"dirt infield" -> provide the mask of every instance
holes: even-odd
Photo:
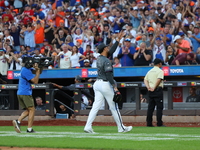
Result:
[[[34,121],[34,126],[84,126],[86,122],[84,121],[80,121],[69,119],[52,119],[52,120]],[[177,123],[163,123],[168,127],[200,127],[200,123],[190,123],[192,122],[186,123],[179,123],[175,122]],[[94,121],[93,126],[113,126],[117,125],[115,123],[105,122],[95,122]],[[133,126],[146,126],[146,123],[144,122],[139,123],[131,122],[126,123],[125,121],[124,125]],[[6,121],[0,120],[0,126],[12,126],[12,121]],[[27,121],[24,121],[20,124],[23,126],[27,126]],[[153,124],[156,125],[156,123]]]
[[[33,148],[35,147],[31,148],[30,147],[28,148],[13,147],[0,147],[0,150],[28,150],[26,149],[31,150],[86,150],[84,149],[66,149],[52,148]]]

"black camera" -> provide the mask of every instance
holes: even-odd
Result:
[[[22,62],[22,64],[23,62],[26,68],[29,68],[33,67],[34,64],[37,63],[39,68],[47,67],[51,65],[53,65],[53,61],[51,57],[23,57]]]

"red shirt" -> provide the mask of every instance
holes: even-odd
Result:
[[[0,7],[2,7],[6,8],[4,1],[5,2],[4,0],[3,0],[1,1],[0,2]]]
[[[34,11],[32,10],[28,10],[24,11],[24,13],[29,15],[32,16],[34,15]]]
[[[32,23],[32,18],[25,16],[27,17],[24,17],[22,21],[24,24],[25,25],[29,24],[27,23]]]
[[[3,14],[2,16],[2,20],[5,24],[5,22],[9,22],[14,20],[13,16],[10,14]]]
[[[82,54],[85,56],[89,53],[90,54],[94,52],[92,51],[88,51],[90,52],[86,51]]]

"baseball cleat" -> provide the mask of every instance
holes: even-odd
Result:
[[[27,129],[27,133],[36,133],[33,129],[30,131]]]
[[[117,132],[122,133],[128,132],[132,130],[132,126],[126,126],[124,130],[120,131]]]
[[[89,133],[96,133],[92,130],[94,129],[84,129],[84,132]]]
[[[17,133],[21,133],[20,126],[20,125],[17,120],[13,120],[12,122],[15,130]]]

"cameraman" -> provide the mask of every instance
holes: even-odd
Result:
[[[20,74],[22,75],[19,77],[19,81],[17,95],[20,106],[25,110],[18,119],[19,120],[13,120],[13,125],[15,129],[16,132],[19,133],[21,132],[20,128],[20,124],[22,120],[28,116],[28,126],[27,133],[33,133],[35,132],[32,128],[33,123],[34,119],[35,110],[34,101],[32,95],[32,91],[31,84],[38,84],[40,73],[41,75],[42,70],[43,69],[38,67],[38,63],[31,64],[30,57],[28,58],[24,57],[23,59],[24,67],[22,67]],[[27,60],[29,61],[26,61]]]

